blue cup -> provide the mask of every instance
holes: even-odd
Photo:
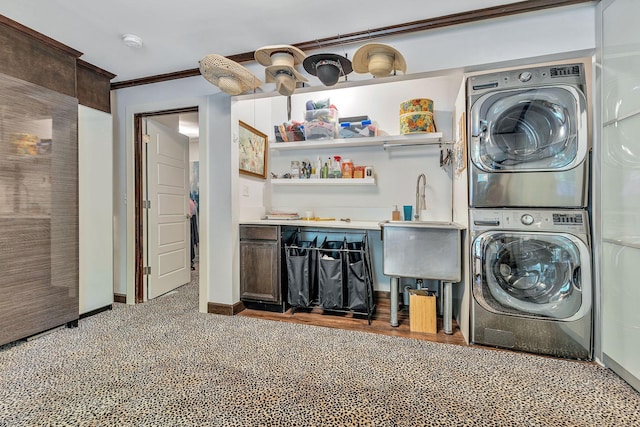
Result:
[[[404,208],[404,220],[407,221],[411,221],[412,219],[412,205],[404,205],[403,210]]]

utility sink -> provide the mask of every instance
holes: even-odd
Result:
[[[457,282],[461,280],[461,258],[462,232],[466,227],[453,222],[443,221],[386,221],[381,223],[383,248],[383,273],[388,276],[430,279],[435,279],[450,282]]]

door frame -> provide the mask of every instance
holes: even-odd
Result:
[[[143,158],[143,119],[149,117],[187,113],[199,112],[199,106],[194,106],[149,112],[135,113],[133,121],[134,126],[134,193],[134,288],[135,304],[144,302],[144,269],[145,265],[144,258],[144,230],[143,187],[144,183]]]

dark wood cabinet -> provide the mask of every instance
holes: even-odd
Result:
[[[281,258],[281,227],[276,225],[240,225],[240,298],[247,307],[281,311],[286,310],[285,294],[283,288]]]

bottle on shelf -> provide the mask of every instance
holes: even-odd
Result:
[[[322,169],[321,174],[321,178],[328,178],[329,172],[328,164],[326,163],[325,163]]]
[[[353,178],[353,167],[354,169],[353,162],[349,159],[345,159],[342,163],[342,178]]]
[[[395,204],[394,209],[392,212],[392,220],[395,221],[400,221],[400,212],[397,204],[396,206]]]
[[[320,158],[320,156],[317,156],[316,164],[315,168],[316,168],[315,176],[316,178],[320,178],[322,173],[322,162]]]
[[[333,167],[331,172],[330,170],[330,172],[334,178],[341,178],[342,176],[342,169],[341,156],[333,156]]]
[[[298,161],[291,161],[290,172],[291,178],[299,178],[300,176],[300,162]]]
[[[306,174],[307,166],[306,161],[305,163],[303,160],[301,170],[300,168],[299,178],[302,179],[306,178]]]

